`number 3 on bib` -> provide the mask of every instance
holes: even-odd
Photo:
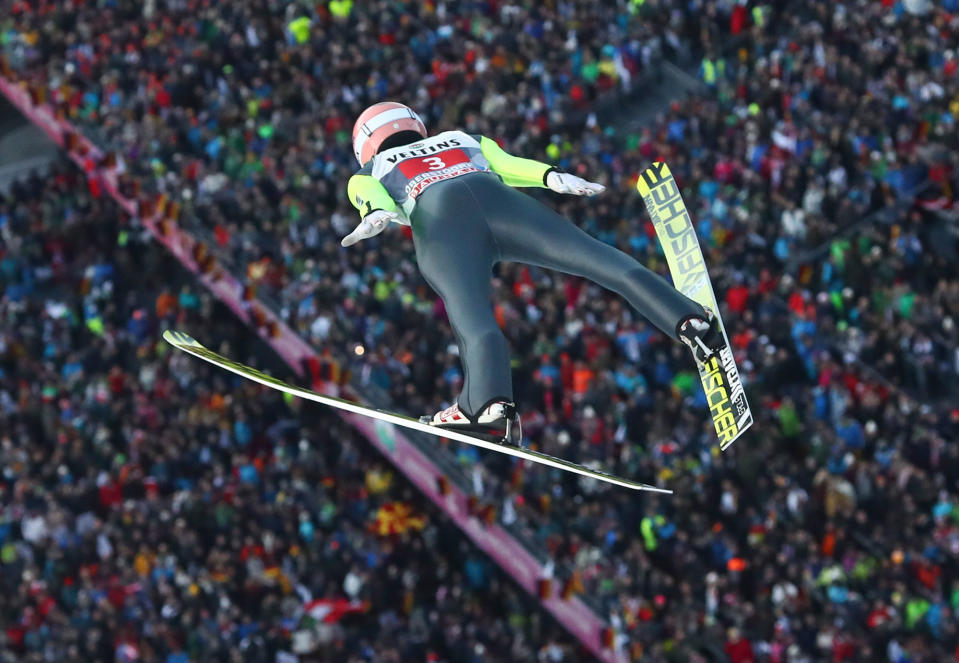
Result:
[[[408,178],[412,178],[429,173],[443,170],[456,166],[462,167],[469,164],[469,158],[463,150],[455,149],[449,149],[433,155],[409,158],[399,163],[398,168]]]
[[[450,179],[471,172],[479,171],[471,162],[465,151],[461,149],[447,149],[439,153],[426,156],[419,156],[408,158],[397,164],[397,168],[408,180],[406,191],[409,198],[414,200],[426,188],[437,182]]]

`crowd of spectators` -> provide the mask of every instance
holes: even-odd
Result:
[[[214,339],[241,358],[257,351],[255,338],[205,291],[197,292],[184,269],[123,218],[114,202],[92,196],[79,169],[58,164],[53,172],[18,182],[7,196],[0,192],[0,603],[0,661],[84,663],[95,661],[293,663],[297,661],[394,662],[575,660],[578,647],[486,558],[466,545],[465,538],[339,419],[320,408],[307,408],[174,351],[158,337],[163,328],[185,328]]]
[[[500,501],[502,517],[581,573],[584,593],[611,615],[637,656],[676,657],[701,644],[690,633],[724,644],[729,659],[938,661],[957,647],[953,612],[959,605],[954,519],[958,455],[946,442],[958,433],[959,412],[933,398],[956,392],[959,300],[955,250],[934,233],[930,210],[911,203],[914,192],[948,206],[956,189],[957,23],[955,2],[645,2],[277,3],[158,2],[82,10],[47,2],[45,14],[12,2],[3,50],[16,77],[46,86],[50,100],[105,148],[115,150],[122,168],[183,203],[183,225],[213,238],[218,256],[273,300],[286,321],[316,346],[331,349],[365,383],[388,392],[399,409],[429,413],[453,399],[462,378],[441,304],[416,272],[410,243],[396,230],[343,251],[337,242],[358,221],[342,190],[355,165],[348,142],[352,119],[368,103],[391,97],[414,105],[435,131],[455,127],[497,138],[510,150],[601,179],[609,188],[597,201],[552,198],[548,201],[589,231],[661,271],[665,268],[632,183],[652,159],[665,158],[679,181],[694,217],[758,422],[732,455],[718,455],[686,353],[592,285],[515,265],[501,265],[495,280],[496,312],[514,348],[516,389],[530,442],[551,453],[671,484],[677,497],[641,500],[536,468],[513,473],[503,462],[460,450],[461,462],[484,475],[484,497]],[[639,133],[618,133],[589,112],[605,97],[631,94],[638,75],[654,68],[655,55],[701,52],[702,93],[675,105]],[[881,210],[892,220],[846,236],[842,232]]]

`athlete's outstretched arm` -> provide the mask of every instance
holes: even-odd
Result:
[[[504,183],[516,187],[535,187],[546,188],[547,173],[557,170],[553,167],[538,161],[515,156],[505,152],[494,140],[480,135],[479,139],[482,152],[489,163],[492,170],[502,177]]]
[[[515,187],[533,187],[548,188],[558,193],[592,196],[606,190],[603,185],[589,182],[572,174],[559,172],[554,166],[537,161],[508,154],[493,140],[481,135],[480,140],[481,150],[493,171],[500,175],[505,184]]]
[[[378,180],[370,175],[359,173],[352,176],[348,183],[348,196],[350,201],[362,216],[362,220],[354,230],[340,242],[345,247],[378,234],[384,230],[392,221],[401,222],[396,203]]]

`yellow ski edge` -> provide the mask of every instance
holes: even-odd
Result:
[[[686,206],[667,164],[661,161],[645,169],[637,179],[637,190],[641,195],[654,226],[676,287],[703,306],[709,306],[719,318],[719,324],[730,355],[710,362],[710,366],[697,364],[700,379],[708,400],[714,387],[725,395],[716,405],[710,401],[710,415],[719,438],[721,452],[727,450],[755,421],[740,381],[738,368],[731,356],[731,348],[702,252]],[[670,252],[670,241],[674,236],[665,231],[663,208],[672,212],[670,219],[683,216],[688,227],[674,237],[687,237],[685,244],[691,247],[685,255],[689,255],[694,249],[698,254],[698,261],[686,261],[681,265],[676,254]],[[673,195],[664,197],[655,195],[654,190],[667,182],[672,182]],[[735,400],[742,408],[737,416],[719,406],[725,404],[731,407]]]

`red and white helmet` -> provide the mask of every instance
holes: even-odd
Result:
[[[354,154],[361,166],[372,158],[386,139],[402,131],[413,131],[426,138],[427,134],[425,125],[419,116],[408,106],[395,102],[380,102],[369,107],[361,113],[354,125],[352,135]]]

